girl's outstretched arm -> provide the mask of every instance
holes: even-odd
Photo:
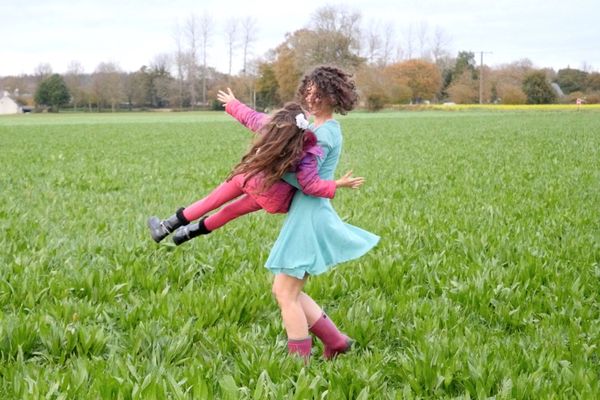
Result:
[[[256,111],[237,100],[229,87],[226,92],[219,90],[217,96],[218,100],[222,102],[225,107],[225,111],[236,119],[246,127],[255,133],[259,133],[259,131],[264,125],[268,121],[269,117],[267,114],[261,113]]]
[[[299,162],[296,168],[296,176],[299,186],[299,188],[304,194],[316,197],[322,197],[331,198],[335,197],[336,187],[335,181],[321,179],[318,173],[318,166],[317,157],[315,154],[307,153]]]
[[[296,172],[296,176],[299,188],[304,194],[316,197],[334,198],[337,188],[342,187],[355,189],[361,186],[364,182],[364,177],[353,177],[351,171],[347,172],[344,176],[336,180],[322,180],[318,174],[318,165],[317,156],[308,152],[297,166]]]
[[[327,141],[323,141],[318,143],[318,152],[312,151],[312,155],[318,155],[320,158],[314,157],[310,161],[315,161],[316,165],[314,168],[314,173],[318,175],[318,170],[320,166],[320,162],[325,159],[332,147]],[[285,173],[282,179],[289,184],[300,190],[304,192],[303,185],[300,184],[299,179],[297,172],[299,168],[296,168],[296,171],[290,172]],[[306,165],[305,164],[304,168],[313,168]],[[301,165],[303,161],[308,161],[303,159],[302,159],[300,163]],[[324,197],[322,196],[316,196],[319,197]],[[333,198],[333,196],[330,197]]]

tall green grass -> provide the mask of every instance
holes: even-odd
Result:
[[[286,356],[284,332],[270,288],[270,275],[263,265],[284,218],[259,212],[238,220],[219,231],[179,247],[151,242],[144,223],[149,215],[167,216],[203,195],[222,181],[247,147],[250,135],[224,114],[38,115],[0,118],[0,342],[0,398],[94,398],[120,399],[177,398],[269,399],[466,398],[598,398],[600,390],[600,116],[598,112],[477,112],[355,114],[341,119],[345,140],[339,175],[349,168],[368,179],[360,191],[340,191],[332,202],[343,219],[381,235],[380,245],[364,257],[310,280],[306,289],[357,343],[353,352],[328,363],[321,360],[319,345],[309,366]]]

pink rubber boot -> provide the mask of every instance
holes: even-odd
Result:
[[[288,350],[290,355],[297,355],[304,358],[307,363],[311,355],[312,341],[312,337],[307,337],[309,338],[296,340],[294,339],[288,339]]]
[[[335,325],[325,313],[309,328],[309,331],[319,338],[324,343],[324,350],[323,354],[325,359],[331,359],[338,355],[349,351],[352,345],[352,340],[347,336],[340,332]]]

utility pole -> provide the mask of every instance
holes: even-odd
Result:
[[[483,104],[483,57],[484,53],[487,54],[492,54],[492,52],[490,52],[480,51],[480,65],[479,86],[479,104]]]

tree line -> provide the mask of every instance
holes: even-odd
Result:
[[[304,72],[320,64],[336,65],[354,73],[363,107],[374,111],[390,105],[415,104],[426,102],[533,104],[576,101],[577,97],[591,103],[600,102],[600,73],[570,68],[555,71],[551,69],[536,69],[530,60],[521,60],[495,68],[477,64],[474,52],[464,50],[453,56],[447,50],[449,40],[441,29],[430,30],[426,24],[404,28],[405,43],[398,43],[399,34],[393,25],[372,23],[366,29],[361,27],[361,14],[343,7],[325,6],[316,10],[309,25],[286,35],[283,42],[260,58],[251,58],[251,50],[257,35],[257,21],[251,17],[226,21],[221,37],[227,44],[229,69],[226,73],[218,71],[209,64],[209,49],[215,34],[215,23],[208,14],[190,16],[183,25],[175,27],[175,50],[170,54],[158,54],[150,63],[133,72],[122,71],[116,63],[100,63],[92,73],[85,73],[80,63],[72,62],[64,75],[54,74],[48,64],[39,65],[33,76],[0,78],[0,85],[9,91],[22,90],[14,96],[23,103],[32,102],[39,108],[49,108],[56,111],[65,106],[78,110],[100,111],[104,110],[168,108],[178,110],[221,108],[214,100],[218,89],[230,86],[241,99],[261,109],[275,107],[292,98],[299,80]],[[233,59],[239,55],[243,58],[241,71],[235,74],[232,70]]]

